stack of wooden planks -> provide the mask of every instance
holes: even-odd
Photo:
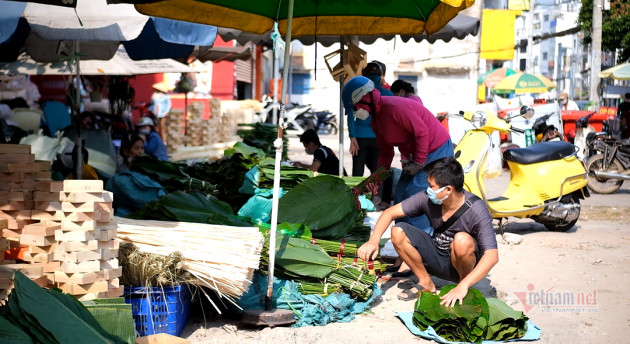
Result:
[[[186,146],[203,146],[209,144],[216,135],[217,128],[211,128],[209,121],[203,118],[204,106],[203,102],[196,102],[188,105],[188,118],[186,124],[187,128],[186,133]]]
[[[118,263],[117,223],[113,220],[112,193],[104,191],[102,180],[65,180],[63,184],[63,190],[60,194],[61,212],[63,216],[59,228],[54,230],[54,236],[57,246],[54,252],[54,260],[60,262],[60,269],[54,272],[54,284],[64,292],[77,296],[81,300],[105,297],[114,297],[123,295],[123,287],[118,282],[123,270]]]
[[[165,118],[163,130],[165,134],[165,139],[167,146],[167,152],[171,154],[176,151],[180,147],[184,146],[184,130],[185,120],[183,117],[183,109],[171,109]]]

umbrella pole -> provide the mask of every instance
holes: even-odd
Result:
[[[242,321],[251,324],[271,326],[293,323],[295,321],[293,311],[282,309],[273,309],[273,287],[276,246],[276,237],[278,210],[279,193],[280,183],[280,168],[283,144],[282,145],[283,130],[282,126],[285,122],[280,122],[278,128],[278,136],[274,143],[276,151],[275,156],[271,219],[271,223],[269,243],[269,260],[268,283],[264,311],[258,310],[248,311],[244,312]],[[290,50],[291,34],[294,0],[289,0],[286,37],[285,41],[287,45],[285,49],[283,75],[282,92],[280,96],[280,112],[283,116],[284,108],[284,96],[286,92],[288,73],[289,69],[287,64],[290,63]]]
[[[339,163],[339,177],[342,177],[344,168],[343,169],[344,155],[344,118],[345,120],[344,108],[342,100],[342,92],[345,81],[345,77],[343,73],[340,75],[339,102],[339,152],[340,156]],[[344,56],[343,51],[344,47],[343,36],[340,36],[340,50],[342,53],[340,54],[341,58],[341,65],[344,66]]]

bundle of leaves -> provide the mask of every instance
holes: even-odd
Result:
[[[286,222],[303,224],[307,226],[312,233],[313,237],[324,239],[338,239],[344,237],[365,214],[357,207],[357,200],[351,189],[340,178],[326,175],[308,179],[291,189],[279,200],[278,213],[278,223]]]
[[[17,270],[14,276],[14,288],[5,304],[0,307],[0,337],[3,343],[82,343],[88,341],[96,343],[126,343],[123,339],[107,332],[103,328],[89,311],[73,296],[63,293],[58,289],[47,290],[40,287]]]
[[[177,191],[166,195],[159,199],[148,203],[143,207],[127,216],[128,218],[137,219],[172,221],[201,223],[223,225],[248,227],[253,224],[234,215],[230,205],[211,196],[205,196],[204,194],[194,191],[188,194],[180,191]]]
[[[276,238],[275,265],[276,276],[285,279],[295,280],[301,283],[305,283],[315,289],[316,293],[327,290],[326,283],[332,283],[340,285],[342,291],[351,295],[356,298],[367,299],[372,293],[375,276],[371,275],[359,265],[347,265],[331,257],[320,247],[305,240],[278,234]],[[268,236],[261,257],[260,271],[264,272],[268,269],[269,259],[269,240]]]
[[[136,246],[131,243],[124,242],[120,244],[119,253],[119,261],[123,269],[123,273],[120,279],[120,284],[138,287],[140,286],[153,287],[173,286],[190,282],[196,279],[184,269],[184,256],[179,252],[174,252],[168,255],[162,255],[139,251]]]
[[[440,305],[441,297],[457,286],[455,284],[443,287],[439,295],[428,292],[422,292],[414,308],[413,323],[422,331],[426,330],[429,326],[433,328],[437,334],[449,341],[479,343],[485,340],[505,340],[521,338],[527,331],[527,317],[521,312],[515,311],[498,299],[487,299],[476,289],[469,290],[461,305],[457,303],[451,307]]]
[[[273,124],[261,123],[252,123],[250,124],[239,124],[240,129],[237,130],[237,135],[241,137],[243,142],[244,143],[250,146],[258,148],[264,151],[267,156],[275,156],[275,148],[273,144],[278,135],[278,126]],[[288,139],[283,135],[283,147],[282,160],[284,161],[288,160]]]
[[[217,186],[216,187],[215,197],[229,204],[234,211],[240,209],[252,195],[242,194],[237,191],[242,186],[245,179],[245,174],[262,159],[265,159],[265,153],[260,149],[253,147],[241,142],[237,142],[232,148],[225,151],[223,158],[213,162],[199,162],[185,168],[185,172],[194,178],[206,181]]]
[[[168,192],[172,192],[180,190],[186,192],[194,190],[208,194],[215,192],[215,185],[205,180],[198,179],[192,177],[183,170],[183,165],[165,161],[161,161],[147,154],[135,158],[130,170],[144,174],[157,182],[165,188]]]
[[[289,190],[291,189],[305,180],[313,177],[313,172],[307,169],[284,165],[281,165],[280,170],[280,186],[285,190]],[[259,178],[258,182],[259,188],[270,189],[273,187],[275,171],[275,160],[270,157],[259,162],[258,169],[259,167]]]

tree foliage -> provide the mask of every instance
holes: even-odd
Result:
[[[630,59],[630,1],[624,0],[610,0],[610,10],[606,11],[602,11],[602,51],[617,52],[617,56],[619,60],[624,61]],[[592,26],[593,0],[582,0],[582,4],[578,18],[578,23],[584,33],[583,43],[587,45],[592,43],[591,30]]]

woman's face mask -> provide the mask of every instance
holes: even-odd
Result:
[[[366,110],[362,108],[360,108],[352,114],[356,117],[356,118],[362,120],[366,120],[370,115],[370,113]]]
[[[566,99],[561,99],[560,102],[562,105],[566,105],[568,102],[568,100]]]
[[[432,203],[438,205],[442,204],[443,201],[448,198],[448,195],[447,195],[441,199],[437,199],[437,194],[441,192],[445,189],[446,186],[442,187],[437,190],[433,190],[430,186],[427,189],[427,194]]]

